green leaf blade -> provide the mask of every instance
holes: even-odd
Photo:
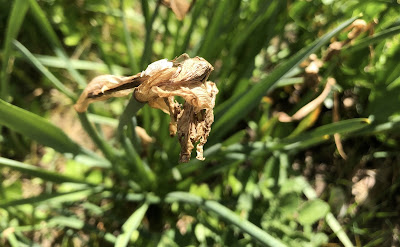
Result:
[[[8,95],[8,85],[9,79],[8,68],[10,61],[12,49],[12,40],[16,39],[22,24],[27,12],[29,5],[27,1],[23,0],[16,0],[13,5],[8,21],[8,25],[7,25],[4,44],[1,70],[0,75],[1,87],[0,85],[1,93],[0,98],[5,99]]]
[[[210,211],[215,213],[227,222],[232,224],[239,228],[239,229],[253,237],[256,240],[267,246],[282,247],[286,245],[263,230],[249,221],[239,216],[228,208],[215,201],[208,200],[204,200],[201,198],[192,194],[184,192],[170,192],[166,197],[166,202],[174,202],[178,201],[192,204],[197,205],[203,208],[207,211]]]
[[[314,42],[306,48],[300,51],[294,56],[283,64],[275,69],[268,77],[251,88],[246,92],[228,101],[232,102],[224,109],[216,109],[216,120],[214,124],[212,138],[210,142],[214,142],[220,138],[234,126],[237,122],[241,120],[252,110],[257,106],[262,98],[268,90],[272,87],[290,71],[298,66],[301,62],[327,42],[334,36],[354,21],[358,17],[354,17],[344,22],[330,32]]]
[[[123,233],[120,235],[118,237],[115,244],[115,247],[126,247],[128,244],[131,236],[133,232],[137,229],[141,222],[148,208],[148,204],[144,203],[141,207],[134,212],[124,224],[122,227]]]
[[[9,159],[0,157],[0,167],[7,167],[13,169],[32,176],[38,177],[46,181],[49,181],[59,183],[67,182],[74,183],[85,184],[89,184],[85,181],[63,175],[54,172],[39,168],[35,166],[16,161]]]
[[[83,149],[78,144],[74,142],[60,129],[43,118],[37,115],[1,100],[0,101],[0,124],[7,127],[44,145],[52,148],[61,153],[72,153],[73,155],[84,154]]]

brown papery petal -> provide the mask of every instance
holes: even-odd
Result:
[[[121,97],[129,95],[133,90],[133,88],[137,86],[141,83],[147,78],[139,76],[141,75],[139,74],[133,76],[127,77],[111,75],[103,75],[95,77],[87,86],[82,93],[74,107],[77,112],[85,112],[87,109],[90,103],[98,101],[103,101],[108,99],[112,97]]]

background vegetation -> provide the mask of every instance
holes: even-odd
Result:
[[[0,110],[0,246],[257,246],[261,245],[278,246],[395,246],[399,245],[399,157],[400,38],[400,4],[395,1],[320,0],[302,1],[234,0],[196,0],[183,21],[179,21],[171,10],[159,1],[109,0],[0,0],[1,93]],[[216,117],[206,149],[204,163],[193,159],[189,164],[178,164],[179,146],[176,138],[169,138],[167,114],[133,102],[126,108],[129,99],[116,99],[94,104],[87,114],[76,114],[72,107],[80,92],[95,75],[106,74],[133,75],[146,68],[149,63],[162,58],[172,59],[184,52],[206,58],[216,68],[209,78],[219,86],[215,113]],[[282,122],[278,113],[284,112],[291,116],[311,102],[311,111],[292,122]],[[155,141],[144,146],[133,131],[136,124],[144,128]],[[332,78],[337,82],[319,104],[315,100]],[[116,131],[121,114],[128,120],[127,127]],[[364,20],[366,25],[350,26],[356,18]]]

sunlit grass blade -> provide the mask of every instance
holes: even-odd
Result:
[[[29,6],[28,2],[25,0],[15,0],[12,6],[12,9],[10,13],[5,34],[4,45],[2,57],[2,64],[0,72],[0,90],[1,88],[0,98],[8,101],[7,96],[8,98],[9,84],[8,86],[9,80],[9,71],[8,71],[10,64],[10,60],[12,49],[12,41],[17,38],[19,32]]]
[[[140,64],[140,69],[144,69],[149,62],[150,64],[151,53],[152,55],[153,37],[153,24],[158,14],[161,2],[162,1],[158,0],[154,11],[150,18],[149,10],[147,1],[142,1],[142,7],[146,22],[145,25],[146,28],[145,41],[142,57]]]
[[[329,137],[336,133],[342,134],[346,134],[354,132],[362,129],[366,127],[371,124],[370,120],[366,118],[359,118],[357,119],[353,119],[345,120],[329,124],[319,127],[314,130],[302,133],[297,136],[285,138],[280,141],[276,144],[271,144],[270,149],[282,149],[287,150],[300,149],[305,148],[327,140],[329,139]]]
[[[59,91],[63,93],[67,96],[74,101],[75,101],[77,97],[71,90],[64,86],[64,84],[56,77],[45,67],[41,64],[39,60],[24,46],[19,42],[15,40],[14,39],[13,43],[16,48],[25,56],[25,58],[29,60],[33,66],[43,74],[49,81],[53,83],[53,84]]]
[[[82,88],[86,86],[86,81],[72,65],[70,59],[67,55],[63,47],[50,23],[46,17],[43,11],[36,0],[28,0],[30,5],[30,11],[33,16],[34,20],[37,22],[38,28],[42,33],[49,43],[50,43],[55,54],[64,60],[67,66],[67,70],[69,71],[71,75],[78,84]]]
[[[81,200],[85,199],[89,196],[101,192],[104,188],[100,186],[93,188],[89,189],[85,189],[69,192],[64,193],[42,194],[38,196],[21,199],[13,200],[0,203],[0,208],[12,207],[24,205],[28,204],[32,205],[38,203],[44,204],[45,203],[51,204],[52,206],[56,206],[56,204],[67,202],[72,202]]]
[[[228,8],[229,4],[232,4],[232,1],[228,0],[222,0],[217,2],[218,4],[213,15],[213,16],[209,22],[205,36],[202,44],[199,50],[198,55],[203,57],[208,60],[210,59],[211,53],[210,53],[213,47],[214,47],[214,43],[216,39],[219,34],[219,32],[224,20],[227,8]]]
[[[263,244],[267,246],[280,247],[286,245],[263,230],[249,221],[239,216],[231,210],[226,207],[215,201],[209,200],[205,200],[199,197],[189,193],[183,192],[171,192],[166,196],[165,201],[170,203],[175,202],[182,202],[196,205],[202,208],[206,211],[212,212],[216,214],[225,221],[239,228],[242,232],[249,234],[253,238]]]
[[[344,48],[346,52],[351,52],[356,51],[363,48],[389,38],[395,35],[400,33],[400,26],[396,26],[382,31],[373,35],[362,39],[355,43],[350,45],[349,45],[346,50],[346,47]]]
[[[327,42],[334,36],[354,21],[357,18],[355,17],[346,21],[324,36],[314,42],[306,48],[299,52],[287,61],[278,67],[267,77],[244,93],[239,95],[236,97],[229,100],[231,104],[223,109],[216,109],[216,122],[214,123],[212,132],[210,136],[211,138],[211,143],[215,142],[231,129],[236,123],[247,116],[247,114],[257,106],[265,93],[287,73],[294,68],[298,66],[301,62]]]
[[[112,147],[109,143],[108,143],[102,138],[100,136],[97,132],[92,124],[90,123],[86,112],[82,112],[84,113],[78,113],[78,117],[83,127],[93,141],[97,146],[103,153],[108,160],[112,162],[116,162],[117,153]]]
[[[138,138],[136,134],[133,126],[131,126],[132,138],[128,138],[127,132],[129,124],[136,115],[139,110],[146,104],[139,102],[132,96],[129,102],[121,116],[119,121],[118,128],[118,137],[121,143],[125,150],[127,156],[134,171],[141,184],[148,188],[154,186],[155,176],[154,174],[144,162],[141,158],[138,153]]]
[[[194,6],[192,13],[190,25],[184,36],[182,44],[179,50],[176,55],[176,56],[185,52],[187,52],[187,48],[188,49],[191,37],[192,37],[193,31],[198,22],[199,17],[202,12],[203,9],[205,4],[208,1],[204,0],[198,0]],[[192,56],[196,55],[198,54],[189,54]]]
[[[7,167],[21,172],[27,175],[38,177],[46,181],[49,181],[57,183],[62,183],[66,182],[84,184],[89,184],[89,183],[83,180],[77,179],[73,177],[66,176],[55,172],[50,171],[31,165],[20,162],[5,158],[0,157],[0,167]]]
[[[148,204],[144,203],[141,207],[136,210],[123,225],[122,228],[123,233],[118,236],[115,245],[115,247],[124,247],[128,245],[130,239],[133,232],[137,229],[141,222],[148,208]]]
[[[109,69],[106,64],[103,63],[84,60],[70,60],[71,63],[73,68],[81,70],[87,70],[96,71],[104,73],[107,73]],[[47,67],[60,68],[66,69],[67,65],[64,60],[60,58],[55,56],[51,56],[43,55],[33,54],[42,64],[43,65]],[[126,74],[130,72],[131,71],[130,69],[113,64],[112,66],[111,64],[112,71],[113,71],[118,75]]]
[[[70,153],[76,155],[81,154],[85,154],[84,150],[79,145],[74,142],[60,129],[43,118],[37,115],[1,100],[0,101],[0,124],[5,126],[44,145],[52,148],[62,153]]]
[[[125,16],[124,7],[124,0],[120,0],[120,2],[121,18],[123,27],[125,42],[128,54],[130,69],[133,71],[130,73],[134,73],[139,71],[137,63],[133,53],[132,41],[129,30],[128,29],[127,21]]]
[[[326,222],[339,239],[345,247],[353,247],[353,245],[343,228],[331,212],[328,212],[326,216],[325,215],[325,220]],[[309,200],[313,200],[317,198],[317,196],[316,192],[307,181],[304,180],[305,188],[304,186],[303,192]]]
[[[92,114],[89,113],[88,116],[89,120],[94,123],[97,124],[101,124],[108,125],[108,126],[116,128],[118,125],[118,120],[113,118],[101,116],[100,115]]]

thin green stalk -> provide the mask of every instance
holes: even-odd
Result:
[[[80,87],[84,88],[87,84],[85,80],[73,66],[70,59],[67,55],[64,49],[55,32],[43,11],[36,0],[28,0],[30,5],[30,12],[42,32],[44,36],[51,45],[53,50],[57,56],[64,60],[68,71],[78,84]]]
[[[158,0],[153,14],[148,22],[146,22],[146,29],[145,44],[142,56],[141,64],[140,64],[142,69],[144,69],[145,65],[149,63],[152,50],[153,40],[152,30],[154,21],[158,13],[159,8],[161,3],[161,0]]]
[[[29,61],[31,62],[33,66],[43,74],[59,91],[63,93],[73,101],[77,100],[77,96],[69,89],[56,77],[45,67],[44,67],[38,59],[23,45],[19,42],[15,40],[13,42],[14,47],[19,50],[24,57]]]
[[[127,158],[128,158],[130,162],[129,162],[133,167],[134,168],[130,170],[134,170],[135,174],[133,174],[133,175],[139,182],[143,187],[148,189],[152,187],[154,187],[155,177],[154,173],[152,172],[148,166],[144,163],[139,155],[134,148],[130,140],[126,136],[124,133],[120,138],[121,143],[123,146],[126,152]]]
[[[154,173],[150,169],[142,160],[134,146],[131,141],[126,135],[127,131],[126,127],[131,123],[131,130],[133,138],[133,143],[139,143],[135,134],[134,123],[132,125],[132,121],[136,122],[135,121],[135,115],[145,104],[137,101],[134,96],[132,96],[122,115],[121,115],[118,127],[118,136],[120,141],[123,146],[128,157],[134,167],[134,171],[137,172],[137,178],[141,180],[142,184],[143,185],[148,188],[154,185],[155,177]]]
[[[119,235],[115,243],[115,247],[124,247],[128,245],[130,239],[132,234],[139,226],[148,209],[149,205],[148,203],[144,203],[141,207],[136,210],[123,225],[122,227],[123,233]]]
[[[249,221],[239,216],[234,212],[228,208],[215,201],[202,199],[202,198],[189,193],[183,192],[170,192],[165,198],[166,203],[178,202],[182,202],[196,205],[202,207],[205,211],[210,211],[216,214],[227,222],[232,224],[239,228],[242,231],[248,234],[256,240],[263,244],[267,246],[282,247],[286,245],[263,230]]]
[[[132,44],[132,40],[129,32],[126,18],[124,8],[124,0],[120,0],[121,19],[122,21],[124,34],[125,42],[128,54],[129,59],[129,63],[130,67],[132,73],[139,71],[138,66],[134,57]]]
[[[9,159],[0,157],[0,167],[7,167],[11,169],[19,171],[25,174],[33,176],[38,177],[46,181],[50,181],[58,183],[63,183],[65,182],[82,184],[93,185],[91,184],[86,181],[72,177],[71,177],[54,172],[39,168],[35,166],[23,163]]]
[[[173,52],[174,56],[178,56],[179,54],[177,53],[179,48],[180,34],[180,30],[182,29],[183,25],[183,21],[180,21],[179,20],[178,25],[174,38],[174,45]]]
[[[29,6],[25,0],[16,0],[13,4],[10,13],[7,25],[5,36],[2,58],[2,64],[0,72],[0,98],[1,98],[7,101],[8,93],[9,89],[8,86],[10,73],[9,72],[9,67],[11,62],[12,42],[17,36],[24,19]]]
[[[331,212],[329,212],[325,217],[326,222],[339,239],[345,247],[352,247],[354,246],[344,230],[340,224]],[[303,192],[309,200],[313,200],[317,198],[317,195],[315,191],[311,186],[311,185],[307,183],[307,185],[303,190]]]
[[[108,73],[113,74],[117,74],[117,71],[114,70],[115,67],[111,66],[115,63],[112,60],[111,55],[110,57],[104,47],[104,41],[101,40],[101,36],[100,39],[96,34],[94,39],[99,50],[100,55],[104,61],[107,67],[108,71]]]
[[[353,52],[363,48],[381,41],[390,38],[395,35],[399,33],[400,33],[400,26],[396,26],[382,31],[371,36],[364,38],[353,44],[344,47],[343,50],[345,50],[349,52]]]
[[[89,121],[88,118],[87,113],[83,112],[85,113],[78,113],[78,116],[81,123],[83,127],[93,141],[100,149],[108,160],[110,160],[113,165],[116,160],[116,153],[111,146],[102,139],[98,134],[95,129]]]
[[[199,1],[194,6],[193,12],[190,25],[187,31],[182,44],[179,51],[176,55],[181,54],[187,51],[193,31],[196,25],[200,15],[202,12],[204,6],[207,1],[203,0]]]
[[[146,104],[136,100],[134,96],[132,96],[129,101],[127,105],[124,110],[124,111],[120,117],[118,127],[119,134],[123,134],[122,133],[124,126],[128,125],[132,118],[136,116],[137,112]]]

